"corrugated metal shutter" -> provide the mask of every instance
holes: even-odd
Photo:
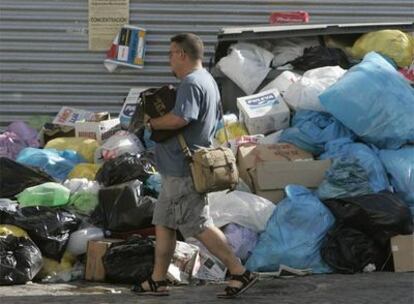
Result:
[[[167,52],[170,37],[177,32],[191,31],[199,34],[206,43],[206,61],[210,58],[214,50],[217,32],[221,27],[256,24],[266,24],[270,11],[281,10],[305,10],[309,12],[312,22],[322,22],[337,23],[362,21],[366,22],[397,21],[414,20],[414,0],[329,1],[311,0],[306,1],[202,0],[181,1],[177,0],[130,0],[130,23],[148,29],[148,36],[145,69],[141,70],[118,68],[112,75],[103,68],[104,52],[88,52],[87,20],[88,16],[88,0],[41,0],[33,1],[0,0],[0,107],[0,126],[6,125],[11,121],[20,119],[25,120],[31,115],[53,115],[64,105],[99,111],[119,112],[123,100],[131,87],[146,87],[175,82],[169,71]]]

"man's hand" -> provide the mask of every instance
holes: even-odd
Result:
[[[146,114],[144,114],[144,125],[147,130],[152,131],[152,128],[150,120],[152,118]]]

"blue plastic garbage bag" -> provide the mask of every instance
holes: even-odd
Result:
[[[32,166],[41,169],[59,181],[63,181],[75,166],[80,163],[86,162],[84,158],[77,152],[72,150],[66,150],[60,151],[50,148],[46,149],[28,148],[24,148],[17,156],[16,161],[22,164]]]
[[[379,54],[372,52],[366,55],[362,62],[353,67],[337,82],[322,93],[319,97],[321,104],[325,109],[358,135],[366,142],[375,144],[378,148],[395,149],[414,139],[414,90],[400,73],[396,71],[395,67]]]
[[[329,113],[305,110],[297,111],[292,120],[292,127],[284,130],[281,135],[280,140],[282,142],[286,142],[291,143],[306,151],[307,151],[315,155],[321,154],[324,150],[325,143],[331,140],[341,137],[348,137],[354,139],[355,135],[340,122],[331,115]]]
[[[258,243],[246,263],[247,270],[256,271],[277,271],[281,264],[296,268],[302,269],[311,268],[313,273],[324,273],[331,272],[330,267],[323,262],[320,255],[320,249],[321,243],[327,232],[334,225],[334,217],[324,204],[309,190],[303,186],[295,185],[287,185],[285,189],[287,197],[277,204],[275,209],[267,224],[266,230],[260,235]]]
[[[318,196],[321,200],[331,198],[350,197],[373,193],[372,189],[369,182],[369,178],[367,172],[359,164],[357,159],[353,158],[336,158],[330,168],[325,174],[325,178],[319,186],[316,192]]]
[[[343,157],[348,158],[356,158],[360,166],[364,168],[367,172],[372,190],[376,193],[384,190],[388,190],[390,185],[384,168],[380,160],[374,150],[376,148],[372,146],[370,147],[364,144],[352,142],[349,138],[339,138],[329,142],[325,146],[325,153],[320,155],[320,159],[331,159]]]
[[[411,212],[414,217],[414,146],[406,146],[398,150],[380,150],[379,156],[386,170],[390,177],[390,181],[394,188],[396,193],[400,193],[403,200],[409,205]]]

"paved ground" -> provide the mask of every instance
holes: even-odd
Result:
[[[215,297],[215,293],[223,290],[223,285],[211,284],[203,286],[192,286],[174,287],[170,296],[162,298],[146,297],[139,297],[129,292],[128,286],[115,285],[84,282],[78,282],[71,284],[36,284],[30,283],[25,285],[0,287],[0,304],[7,304],[88,304],[110,304],[115,303],[119,304],[142,303],[146,304],[165,303],[171,304],[194,303],[234,303],[263,304],[267,303],[288,304],[308,304],[312,303],[325,304],[414,304],[414,273],[395,273],[379,272],[375,273],[350,275],[316,275],[304,277],[278,279],[264,279],[260,281],[240,298],[236,300],[220,300]]]

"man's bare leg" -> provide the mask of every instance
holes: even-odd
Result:
[[[204,244],[207,249],[215,256],[221,260],[229,270],[230,274],[237,275],[243,274],[246,270],[237,258],[228,244],[225,236],[222,231],[218,228],[214,226],[209,226],[201,233],[195,237]],[[235,281],[230,281],[228,286],[240,287],[242,283]]]
[[[156,225],[155,230],[156,228],[155,260],[154,269],[152,275],[152,279],[155,281],[162,281],[166,279],[166,275],[173,255],[175,250],[176,242],[176,231],[160,225]],[[142,284],[142,286],[145,290],[149,290],[150,288],[147,281]],[[162,291],[167,287],[160,287],[159,290]]]

